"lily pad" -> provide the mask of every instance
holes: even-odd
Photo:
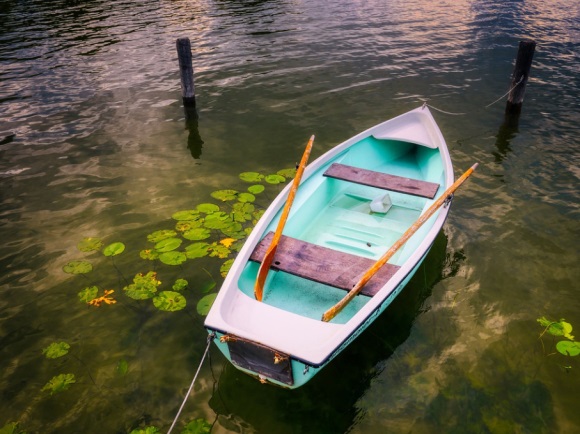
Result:
[[[244,192],[245,193],[240,193],[238,196],[238,201],[243,203],[246,202],[254,202],[256,198],[255,197],[253,194]]]
[[[52,378],[40,391],[48,391],[51,395],[67,390],[70,386],[70,385],[75,383],[76,381],[74,374],[61,374]]]
[[[223,201],[235,200],[237,197],[238,192],[235,190],[228,189],[226,190],[220,190],[212,192],[211,195],[214,198]]]
[[[142,259],[149,260],[155,260],[159,258],[159,253],[155,250],[150,249],[147,249],[140,251],[140,256]]]
[[[168,252],[164,252],[159,255],[159,260],[163,263],[169,265],[179,265],[187,260],[187,256],[183,252],[172,251]]]
[[[210,214],[217,212],[220,210],[219,206],[211,203],[202,203],[204,204],[199,204],[196,208],[198,211],[203,213]]]
[[[207,315],[217,296],[217,293],[212,293],[201,298],[197,304],[196,308],[198,313],[199,314],[203,316]]]
[[[180,232],[185,232],[192,229],[202,227],[203,225],[203,221],[204,220],[200,219],[198,220],[194,220],[180,221],[176,224],[175,229]]]
[[[260,184],[249,186],[247,190],[251,193],[255,195],[256,194],[262,193],[265,189],[265,186]]]
[[[297,170],[296,168],[290,168],[286,169],[283,169],[278,171],[277,174],[283,177],[288,178],[294,178],[296,174]]]
[[[580,353],[580,342],[562,340],[556,344],[556,348],[561,354],[571,356],[578,356]]]
[[[239,177],[242,181],[249,182],[260,182],[263,178],[264,180],[264,175],[261,174],[257,172],[242,172],[244,173],[240,173]]]
[[[69,261],[63,268],[63,272],[70,274],[85,274],[91,272],[93,267],[89,262],[85,261]]]
[[[185,253],[188,259],[200,258],[208,255],[209,251],[209,243],[195,243],[190,245],[185,248]]]
[[[198,418],[188,423],[181,432],[181,434],[210,434],[212,426],[209,422],[202,418]]]
[[[186,239],[193,241],[203,240],[208,238],[211,236],[211,232],[209,229],[203,228],[194,228],[183,233],[183,237]]]
[[[158,242],[155,246],[155,250],[160,253],[172,251],[176,249],[182,244],[182,240],[178,238],[168,238]]]
[[[91,237],[87,237],[80,241],[77,245],[78,250],[84,252],[97,251],[101,249],[103,244],[102,240],[98,238]]]
[[[536,320],[544,327],[545,327],[547,332],[555,336],[563,336],[571,340],[575,338],[571,334],[573,328],[571,324],[562,319],[558,321],[551,321],[543,317]]]
[[[172,218],[179,221],[196,220],[200,218],[200,212],[197,210],[184,210],[176,212],[172,216]]]
[[[125,245],[121,242],[116,242],[109,245],[103,250],[103,254],[108,257],[116,256],[122,253],[125,249]]]
[[[285,177],[282,176],[277,174],[272,174],[265,177],[265,181],[270,184],[278,184],[283,183],[286,181]]]
[[[157,293],[157,288],[161,283],[161,281],[157,280],[156,273],[151,271],[146,274],[138,274],[133,278],[133,283],[123,288],[126,295],[135,300],[142,300],[151,298]]]
[[[159,230],[152,233],[147,236],[148,241],[155,243],[156,243],[164,239],[169,238],[175,237],[177,234],[174,230]]]
[[[217,257],[223,259],[227,258],[231,252],[230,249],[223,245],[215,243],[213,243],[210,247],[210,254],[208,254],[212,257]]]
[[[96,298],[98,293],[98,287],[96,286],[90,286],[92,287],[87,287],[78,293],[78,296],[81,302],[83,302],[87,303]]]
[[[211,229],[220,229],[229,226],[231,220],[228,215],[223,212],[217,212],[213,214],[208,215],[204,222],[204,227]]]
[[[254,205],[250,203],[243,203],[239,202],[233,205],[233,206],[231,215],[236,222],[244,222],[252,219],[252,214],[255,209]]]
[[[220,272],[221,276],[225,278],[227,274],[231,268],[234,262],[234,259],[229,259],[222,264],[220,268]]]
[[[153,298],[153,302],[154,306],[160,310],[165,311],[175,311],[182,310],[186,305],[186,300],[184,296],[177,292],[173,291],[161,291],[157,296]]]
[[[175,283],[173,284],[172,289],[175,291],[180,291],[185,290],[188,286],[188,281],[184,279],[177,279]]]
[[[42,350],[42,352],[47,358],[51,359],[55,359],[63,356],[67,354],[70,348],[69,344],[65,342],[53,342],[47,347]]]

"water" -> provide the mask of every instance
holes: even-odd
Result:
[[[181,267],[158,266],[165,290],[177,276],[190,280],[187,310],[167,314],[144,302],[131,302],[120,290],[135,273],[149,271],[138,255],[151,231],[172,227],[171,214],[209,200],[212,190],[247,187],[236,176],[243,171],[271,172],[293,165],[311,133],[317,134],[313,158],[358,132],[426,102],[439,109],[466,115],[454,116],[435,111],[458,173],[478,161],[479,171],[458,194],[444,233],[414,280],[376,324],[308,385],[292,393],[264,386],[224,364],[216,350],[204,367],[175,432],[197,417],[214,423],[214,433],[569,432],[580,431],[576,397],[580,379],[579,357],[564,357],[555,351],[556,339],[542,333],[537,317],[564,318],[580,331],[578,248],[579,223],[578,159],[580,8],[578,2],[418,1],[361,2],[237,1],[4,1],[0,2],[0,156],[2,244],[0,248],[0,427],[17,420],[26,432],[90,433],[123,432],[151,425],[167,431],[205,349],[205,332],[195,306],[203,288],[212,286],[208,273],[219,283],[219,260],[188,261]],[[522,115],[517,125],[503,125],[503,101],[484,109],[507,90],[519,39],[530,37],[538,43]],[[199,123],[186,125],[181,103],[174,40],[186,34],[192,41],[198,98]],[[119,304],[88,309],[76,295],[89,281],[62,272],[67,261],[88,257],[96,268],[89,279],[115,291]],[[74,246],[87,235],[126,243],[127,251],[114,260],[80,253]],[[53,376],[73,372],[77,382],[54,396],[40,390]],[[71,344],[69,355],[49,361],[41,350],[57,340]],[[264,207],[277,191],[272,187],[258,201]],[[128,373],[118,369],[120,361],[127,361]]]

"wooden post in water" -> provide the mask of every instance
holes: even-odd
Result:
[[[192,62],[191,45],[189,38],[185,37],[176,39],[176,47],[178,55],[181,79],[181,84],[183,101],[184,107],[195,107],[196,103],[195,96],[195,92],[193,70]]]
[[[506,107],[506,113],[520,113],[525,93],[525,89],[529,78],[536,42],[532,40],[520,41],[515,65],[512,77],[508,99]]]

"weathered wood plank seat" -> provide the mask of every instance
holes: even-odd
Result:
[[[338,251],[289,237],[281,236],[271,268],[289,273],[307,279],[348,291],[353,287],[367,270],[374,264],[374,260]],[[394,274],[401,267],[387,263],[362,289],[361,293],[371,298]],[[252,261],[261,263],[273,237],[273,233],[269,232],[263,240],[258,244],[250,257]]]
[[[426,198],[433,199],[439,187],[439,184],[420,180],[407,178],[350,166],[337,163],[333,163],[324,174],[325,176],[365,185]]]

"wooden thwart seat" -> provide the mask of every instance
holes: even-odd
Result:
[[[325,176],[387,190],[433,199],[439,187],[439,184],[420,180],[407,178],[350,166],[337,163],[333,163],[324,174]]]
[[[281,236],[271,268],[282,271],[307,279],[348,291],[353,287],[367,270],[374,264],[374,260],[338,251],[289,237]],[[385,264],[362,289],[361,294],[371,297],[389,280],[400,267],[392,264]],[[266,236],[256,247],[249,260],[261,263],[273,237],[273,233],[269,232]]]

